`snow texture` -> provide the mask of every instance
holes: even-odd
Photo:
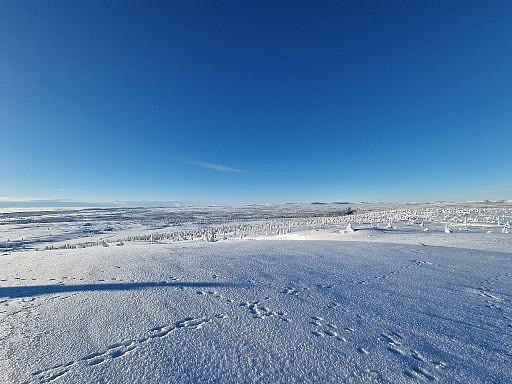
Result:
[[[408,207],[359,206],[350,216],[338,206],[251,207],[246,209],[213,209],[191,213],[186,210],[95,210],[6,213],[0,216],[0,383],[352,383],[503,383],[512,382],[512,236],[504,230],[512,218],[512,206],[505,204],[465,206],[432,205]]]

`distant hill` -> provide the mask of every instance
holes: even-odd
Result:
[[[352,204],[349,202],[340,202],[336,201],[334,202],[329,203],[323,202],[312,202],[309,204],[314,205],[330,205],[328,204],[337,205],[343,205]]]

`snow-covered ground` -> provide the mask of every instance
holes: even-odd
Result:
[[[405,206],[353,206],[356,212],[347,216],[347,206],[295,206],[197,209],[81,210],[40,211],[0,214],[0,383],[59,383],[247,383],[399,383],[403,382],[512,383],[512,233],[512,206],[508,204],[435,205]]]

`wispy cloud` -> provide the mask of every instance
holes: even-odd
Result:
[[[243,171],[239,169],[223,165],[198,161],[187,161],[188,164],[192,164],[203,168],[209,169],[220,172],[231,173],[242,173]]]
[[[95,207],[109,208],[110,207],[117,208],[140,207],[172,207],[174,208],[186,206],[186,202],[161,200],[159,201],[85,201],[66,199],[25,198],[0,197],[0,208],[54,208],[69,208],[74,207],[78,208]]]
[[[74,188],[60,188],[51,187],[53,188],[48,188],[53,191],[66,192],[77,192],[81,193],[86,191],[80,189]]]

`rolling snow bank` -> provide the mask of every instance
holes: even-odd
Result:
[[[353,223],[354,232],[340,234],[347,224],[280,234],[276,236],[257,235],[239,240],[208,242],[128,242],[121,246],[100,246],[74,249],[10,251],[0,255],[0,383],[130,383],[134,382],[163,383],[413,383],[420,382],[501,383],[512,382],[512,251],[512,236],[498,231],[488,234],[485,228],[444,234],[445,222],[429,222],[427,233],[417,224],[399,223],[396,230],[386,228],[388,217],[380,225]]]

